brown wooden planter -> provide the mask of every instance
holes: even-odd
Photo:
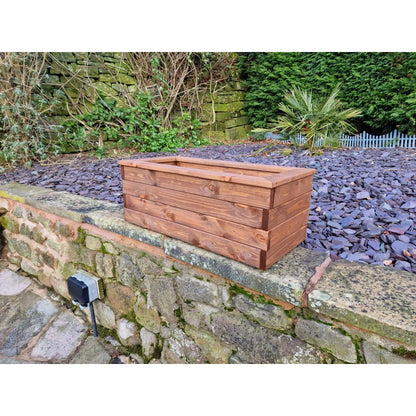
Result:
[[[294,168],[173,156],[145,159],[119,160],[122,172],[125,220],[145,228],[155,231],[264,270],[276,262],[305,239],[308,217],[314,169]]]

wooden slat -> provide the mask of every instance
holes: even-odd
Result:
[[[313,175],[300,179],[294,181],[278,187],[275,190],[273,202],[272,207],[275,207],[293,199],[300,195],[311,191],[312,187]]]
[[[290,218],[296,215],[300,212],[305,210],[309,210],[310,204],[311,194],[311,190],[295,198],[284,203],[279,205],[268,212],[268,220],[265,225],[265,229],[271,230],[280,224],[286,221]]]
[[[270,208],[272,189],[211,180],[195,177],[163,172],[125,166],[123,175],[125,180],[133,181],[175,190],[182,191],[194,194],[243,204],[263,208]]]
[[[156,157],[154,162],[141,160],[142,159],[118,161],[119,164],[136,168],[141,168],[174,174],[219,181],[236,183],[267,188],[273,188],[273,182],[267,178],[263,177],[243,175],[203,169],[202,165],[200,169],[190,168],[177,166],[164,163],[157,163]],[[269,178],[275,178],[274,174]]]
[[[296,247],[303,241],[305,240],[307,227],[305,226],[298,230],[289,236],[282,240],[278,242],[272,247],[269,250],[266,255],[266,259],[261,262],[260,267],[263,270],[267,269]]]
[[[269,250],[272,251],[274,247],[280,243],[281,241],[305,226],[307,226],[309,214],[309,208],[300,212],[292,217],[291,217],[284,222],[278,225],[269,232],[270,234]]]
[[[195,230],[187,226],[158,218],[142,213],[135,212],[129,209],[124,210],[126,220],[140,226],[169,236],[233,259],[250,265],[255,267],[259,267],[262,250],[216,236],[199,230]]]
[[[242,168],[223,166],[219,167],[219,166],[205,164],[205,165],[198,164],[197,162],[192,163],[190,162],[186,162],[178,161],[177,166],[194,168],[199,169],[203,169],[215,171],[227,172],[239,174],[244,175],[265,177],[277,174],[274,172],[264,171],[262,170],[255,170],[246,168]]]
[[[143,213],[191,227],[191,228],[204,231],[232,241],[237,241],[247,245],[265,250],[268,248],[269,232],[206,215],[163,204],[126,195],[126,202],[125,207],[131,210]]]
[[[266,188],[273,188],[298,179],[312,175],[315,171],[314,169],[298,168],[291,168],[283,169],[279,166],[273,166],[274,170],[270,170],[270,166],[266,165],[246,164],[234,162],[214,161],[206,159],[188,158],[177,157],[177,162],[195,162],[199,167],[198,169],[194,168],[179,166],[175,166],[164,163],[159,163],[159,158],[147,159],[142,159],[122,160],[117,162],[121,165],[175,174],[225,182],[229,182],[261,187]],[[221,171],[222,166],[256,170],[264,169],[265,172],[271,172],[276,173],[269,176],[256,176],[243,174],[232,173]],[[218,166],[221,168],[214,170],[206,169],[203,165],[214,166]]]
[[[255,228],[264,229],[264,220],[267,211],[261,208],[254,207],[206,197],[187,193],[170,189],[124,180],[123,183],[123,193],[144,199],[165,204],[195,212],[213,216],[230,221],[250,226]]]
[[[242,162],[228,161],[213,159],[194,158],[181,156],[177,156],[177,162],[194,163],[201,165],[223,167],[229,167],[235,169],[254,170],[263,172],[278,173],[293,170],[293,167],[280,166],[261,164]]]

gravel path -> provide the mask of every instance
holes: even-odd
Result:
[[[307,157],[299,149],[286,156],[281,154],[285,147],[276,145],[259,154],[254,153],[264,147],[264,143],[247,144],[212,146],[181,151],[177,153],[188,156],[256,163],[315,168],[317,172],[314,177],[307,238],[302,246],[313,249],[331,251],[332,257],[388,266],[416,273],[416,150],[394,149],[327,150],[322,156]],[[36,165],[29,169],[20,168],[0,175],[0,183],[12,181],[70,192],[122,204],[120,169],[115,158],[110,158],[98,160],[87,156],[61,158],[62,163],[44,166]],[[155,156],[160,154],[150,153],[128,156],[136,158]]]

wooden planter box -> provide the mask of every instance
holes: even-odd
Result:
[[[169,236],[247,264],[264,270],[276,262],[305,239],[308,217],[314,169],[294,168],[173,156],[146,159],[122,160],[118,162],[121,166],[123,183],[124,209],[126,221]]]

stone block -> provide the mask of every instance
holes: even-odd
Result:
[[[122,318],[117,323],[117,334],[119,338],[121,343],[126,346],[132,347],[133,346],[141,345],[141,341],[139,332],[137,327],[134,323]]]
[[[213,313],[218,312],[218,308],[213,307],[202,303],[193,302],[190,304],[186,303],[182,305],[182,311],[183,319],[190,325],[197,328],[209,328],[210,322],[210,315]]]
[[[26,203],[36,208],[78,222],[84,222],[86,215],[93,212],[106,210],[109,214],[112,210],[117,209],[118,205],[104,201],[100,201],[95,199],[73,194],[63,191],[54,191],[48,190],[48,193],[43,192],[33,193],[33,195],[28,195],[26,199]]]
[[[104,327],[110,329],[115,329],[116,327],[116,322],[115,315],[112,309],[109,307],[103,302],[97,299],[94,303],[94,309],[95,315],[97,319],[97,322]]]
[[[106,285],[106,293],[108,301],[114,311],[123,314],[128,314],[133,310],[133,306],[135,302],[135,298],[133,290],[131,288],[115,283],[110,283]]]
[[[292,321],[286,314],[282,308],[271,304],[264,304],[256,303],[243,294],[239,294],[234,299],[234,303],[238,310],[256,321],[260,324],[268,328],[279,330],[288,330],[292,325]]]
[[[53,54],[59,61],[66,62],[75,62],[75,57],[73,53],[65,52],[54,52]]]
[[[0,296],[15,296],[23,292],[26,288],[30,286],[32,282],[29,278],[21,276],[11,270],[5,269],[0,272]]]
[[[0,212],[3,214],[10,210],[9,209],[10,205],[8,200],[3,198],[0,198]]]
[[[52,269],[56,269],[58,264],[58,261],[50,252],[41,250],[39,248],[35,248],[32,253],[32,255],[31,259],[34,265],[41,267],[45,265],[51,268]]]
[[[20,268],[29,275],[38,277],[41,273],[41,272],[40,268],[35,266],[31,261],[24,259],[23,258],[20,264]]]
[[[147,278],[148,292],[148,302],[150,306],[154,306],[169,322],[177,322],[175,311],[178,307],[176,294],[174,288],[173,282],[171,278],[158,277],[154,278]]]
[[[309,296],[308,303],[309,308],[319,313],[356,327],[361,328],[412,346],[416,346],[416,317],[413,312],[416,308],[416,281],[413,273],[407,272],[386,267],[340,260],[331,263]]]
[[[207,361],[198,345],[179,328],[175,328],[172,333],[171,337],[165,340],[161,358],[162,363],[176,363],[180,364],[189,363],[206,363]]]
[[[238,102],[233,102],[225,104],[214,104],[215,111],[218,112],[223,112],[236,113],[244,108],[244,102],[240,101],[236,101]]]
[[[83,221],[87,223],[95,226],[136,240],[148,244],[158,247],[162,247],[162,241],[164,237],[162,235],[131,224],[124,220],[124,214],[123,207],[115,204],[107,203],[107,205],[102,207],[98,206],[96,210],[88,211],[83,218]],[[88,198],[92,201],[95,200]]]
[[[96,86],[95,87],[99,93],[107,97],[114,99],[118,99],[118,95],[117,91],[112,88],[111,86],[106,83],[102,82],[98,82],[94,84]]]
[[[140,335],[142,342],[142,350],[143,354],[147,359],[151,359],[153,357],[157,343],[157,338],[155,334],[147,330],[146,328],[142,328],[140,331]]]
[[[98,252],[96,255],[96,266],[97,274],[102,277],[106,278],[110,278],[113,277],[113,259],[111,255],[105,254]]]
[[[116,276],[119,281],[124,285],[129,286],[133,288],[137,288],[140,280],[142,280],[144,276],[140,268],[133,261],[132,257],[125,253],[123,253],[117,258],[116,271]]]
[[[199,279],[188,274],[184,274],[175,277],[175,280],[177,287],[178,292],[183,299],[193,301],[205,303],[210,304],[214,306],[219,306],[221,303],[221,298],[219,297],[218,288],[215,284],[204,280]]]
[[[17,218],[27,218],[27,214],[25,209],[20,204],[16,204],[14,208],[13,209],[12,214]]]
[[[3,227],[12,233],[17,234],[19,233],[19,225],[17,221],[13,219],[9,216],[7,215],[5,215],[1,217],[0,223],[2,227]]]
[[[136,261],[138,267],[143,275],[154,276],[160,275],[162,272],[162,267],[157,264],[156,263],[156,262],[151,260],[148,256],[143,256],[145,257],[142,257]]]
[[[193,339],[200,348],[203,354],[207,359],[209,363],[218,364],[227,364],[232,353],[232,348],[222,343],[215,337],[207,331],[198,330],[187,325],[184,332]]]
[[[101,249],[101,246],[102,244],[100,239],[89,235],[87,237],[86,235],[85,243],[86,247],[91,250],[97,250],[97,251]]]
[[[36,224],[37,224],[48,231],[52,231],[53,233],[54,227],[54,222],[45,217],[41,214],[39,214],[33,211],[27,211],[27,216],[28,220]]]
[[[75,233],[73,227],[60,221],[57,221],[55,225],[55,229],[57,233],[66,238],[70,238],[75,236]]]
[[[105,83],[113,83],[115,80],[115,76],[108,73],[100,73],[99,77],[99,81]]]
[[[119,83],[127,85],[133,85],[137,84],[137,82],[135,78],[131,76],[122,73],[118,73],[116,76],[116,79]]]
[[[367,341],[364,341],[362,345],[364,357],[367,364],[416,364],[416,360],[412,359],[408,359],[400,356],[382,348],[377,345]]]
[[[63,312],[58,317],[40,338],[33,349],[30,356],[33,358],[48,360],[60,360],[67,359],[76,349],[80,344],[84,335],[87,331],[87,327],[74,316],[68,312]]]
[[[161,320],[157,310],[147,305],[146,299],[142,296],[138,295],[137,301],[134,306],[134,310],[137,322],[144,327],[150,331],[154,333],[159,333],[161,329]]]
[[[35,226],[33,230],[32,231],[32,239],[36,242],[40,244],[42,244],[45,242],[46,238],[40,226]]]
[[[91,336],[89,336],[84,343],[71,360],[71,364],[106,364],[110,363],[111,359],[111,355],[107,351],[101,343],[99,339]]]
[[[25,223],[21,223],[23,224],[20,224],[19,234],[20,234],[29,238],[30,240],[32,236],[32,231],[30,227]]]
[[[246,138],[247,134],[247,130],[246,130],[245,126],[237,126],[239,127],[228,128],[225,130],[226,138],[229,140],[237,140]]]
[[[62,279],[58,274],[55,273],[50,276],[50,284],[54,290],[54,291],[60,295],[64,298],[69,300],[73,300],[69,294],[66,280]]]
[[[214,102],[218,103],[219,104],[226,104],[234,102],[244,101],[245,95],[242,91],[233,91],[235,92],[220,93],[215,97],[214,98]]]
[[[105,251],[110,254],[119,254],[119,252],[114,246],[114,245],[108,242],[104,242],[103,245]]]
[[[20,184],[15,182],[11,182],[0,186],[0,197],[14,200],[20,202],[25,203],[28,197],[39,195],[46,194],[53,192],[49,189],[27,185]]]
[[[267,270],[263,271],[191,245],[174,239],[166,238],[164,244],[165,254],[210,272],[276,299],[290,303],[296,306],[300,306],[301,298],[304,290],[311,277],[315,274],[315,268],[320,265],[327,258],[328,254],[297,247]]]
[[[341,360],[351,363],[357,362],[357,355],[355,347],[350,337],[344,335],[338,330],[328,325],[311,320],[307,320],[300,318],[297,323],[295,330],[297,336],[308,343],[328,351],[333,355]]]
[[[20,240],[14,240],[13,245],[17,253],[23,257],[24,257],[27,259],[31,259],[31,255],[32,251],[30,245],[24,241]]]
[[[240,116],[242,117],[237,117],[229,119],[225,121],[225,127],[228,129],[240,126],[244,126],[249,124],[249,121],[247,116]]]
[[[2,310],[2,315],[0,321],[0,337],[1,343],[0,350],[0,354],[10,357],[18,355],[33,337],[38,334],[41,330],[51,319],[58,311],[56,306],[50,301],[42,298],[38,295],[30,291],[22,294],[18,302],[14,303],[14,307],[10,307]],[[30,315],[26,312],[30,310]]]
[[[248,362],[257,364],[266,363],[322,363],[324,358],[322,353],[300,339],[294,338],[288,335],[283,335],[248,320],[239,312],[234,311],[229,313],[219,312],[211,315],[211,330],[220,340],[239,350],[239,355]]]

